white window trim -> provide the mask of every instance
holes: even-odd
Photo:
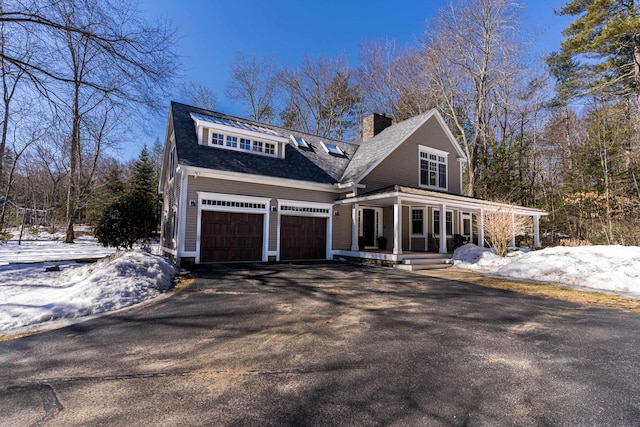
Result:
[[[423,207],[411,207],[410,210],[410,221],[411,233],[411,237],[425,237],[427,234],[427,226],[426,228],[427,222],[427,210]],[[422,229],[422,233],[415,233],[413,229],[413,211],[422,211],[422,220],[423,224]]]
[[[269,212],[271,200],[270,198],[237,195],[218,193],[202,192],[198,191],[197,215],[196,234],[196,253],[195,255],[196,263],[199,264],[201,255],[201,237],[202,215],[202,211],[210,211],[256,213],[263,214],[263,235],[262,262],[268,262],[269,226]],[[262,204],[263,208],[229,206],[203,205],[202,200],[217,200],[226,202],[239,203]]]
[[[440,232],[439,226],[436,230],[435,223],[435,212],[440,212],[440,208],[434,208],[432,211],[432,218],[431,223],[432,233],[435,237],[439,237],[439,230]],[[447,209],[446,209],[444,218],[445,222],[445,231],[446,229],[446,214],[449,213],[451,214],[451,228],[452,234],[447,234],[447,237],[451,236],[456,233],[455,232],[454,228],[455,224],[453,210]]]
[[[421,145],[419,145],[418,160],[418,184],[420,188],[432,189],[439,190],[448,191],[449,179],[449,164],[448,157],[449,153],[445,151]],[[421,181],[422,170],[421,167],[421,153],[433,154],[437,156],[442,156],[445,160],[444,164],[446,169],[446,174],[445,179],[446,183],[445,187],[441,187],[437,185],[433,186],[434,185],[423,184]],[[437,171],[437,182],[438,180],[439,171]],[[436,162],[438,165],[444,163]],[[428,176],[428,171],[427,172],[427,178]]]
[[[377,226],[375,232],[375,242],[374,246],[366,246],[365,249],[378,249],[377,238],[384,235],[384,211],[382,207],[365,206],[359,205],[357,215],[357,222],[358,238],[363,235],[363,221],[362,221],[364,209],[369,209],[374,211],[374,222]]]
[[[294,135],[290,135],[290,138],[294,146],[300,148],[309,148],[309,143],[302,137],[295,137]],[[297,138],[299,138],[301,141],[300,145],[296,139]]]
[[[321,145],[326,152],[333,155],[340,156],[344,156],[344,153],[341,148],[334,144],[328,144],[328,142],[326,145],[324,141],[321,141]],[[329,145],[334,146],[338,152],[336,153],[332,153],[328,147],[327,144]]]
[[[275,142],[239,134],[233,133],[225,133],[217,129],[209,129],[206,146],[215,148],[266,156],[266,157],[279,158],[284,158],[278,154],[280,153],[284,153],[284,150],[279,150],[280,143]],[[223,135],[224,145],[214,144],[213,141],[213,135]],[[227,137],[236,137],[236,145],[235,147],[227,145]],[[245,149],[241,148],[241,140],[243,139],[249,141],[249,149]],[[265,151],[267,144],[272,145],[274,149],[272,154]],[[256,142],[261,143],[261,151],[256,151],[254,148]]]
[[[301,201],[282,199],[277,199],[278,212],[277,219],[277,231],[276,260],[280,262],[281,228],[281,217],[284,215],[297,216],[320,217],[327,218],[326,225],[326,260],[332,260],[332,254],[333,204]],[[290,206],[296,208],[306,208],[310,209],[309,211],[285,210],[281,209],[285,206]],[[325,210],[328,212],[316,212],[316,210]]]

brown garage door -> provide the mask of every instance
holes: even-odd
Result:
[[[326,218],[321,218],[283,215],[281,218],[281,231],[280,260],[307,260],[326,259]]]
[[[263,231],[263,214],[236,213],[203,211],[201,223],[201,250],[200,262],[251,261],[262,261]]]

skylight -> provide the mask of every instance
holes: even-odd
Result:
[[[333,155],[344,156],[344,153],[338,146],[324,142],[322,142],[322,145],[326,152]]]
[[[191,117],[196,120],[201,120],[207,122],[236,128],[246,130],[263,133],[269,135],[280,136],[278,133],[271,129],[265,127],[230,119],[219,117],[208,116],[200,114],[195,113],[191,113]]]
[[[309,144],[304,140],[304,138],[291,135],[291,138],[297,147],[304,148],[309,148]]]

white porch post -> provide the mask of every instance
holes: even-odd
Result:
[[[397,255],[402,254],[402,207],[401,202],[397,197],[393,205],[394,217],[394,237],[393,254]]]
[[[533,222],[534,242],[534,248],[536,249],[540,247],[539,225],[539,223],[540,215],[534,215],[533,218]]]
[[[440,219],[439,228],[440,242],[439,253],[447,254],[447,246],[446,223],[446,205],[442,204],[440,207]]]
[[[516,233],[515,226],[515,213],[512,212],[511,215],[511,244],[510,242],[511,247],[515,247],[516,246],[515,237],[515,231]]]
[[[480,247],[484,247],[484,211],[485,210],[481,209],[480,210],[478,221],[478,240],[477,245]]]
[[[359,250],[358,243],[358,226],[357,219],[359,204],[353,204],[351,208],[351,251],[355,251]]]

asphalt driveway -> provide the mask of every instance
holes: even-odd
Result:
[[[636,425],[640,424],[640,314],[591,308],[382,268],[329,264],[321,265],[248,265],[202,269],[191,287],[162,302],[34,336],[0,343],[0,426],[159,425],[252,425],[271,426],[294,425],[409,425],[442,426]]]

